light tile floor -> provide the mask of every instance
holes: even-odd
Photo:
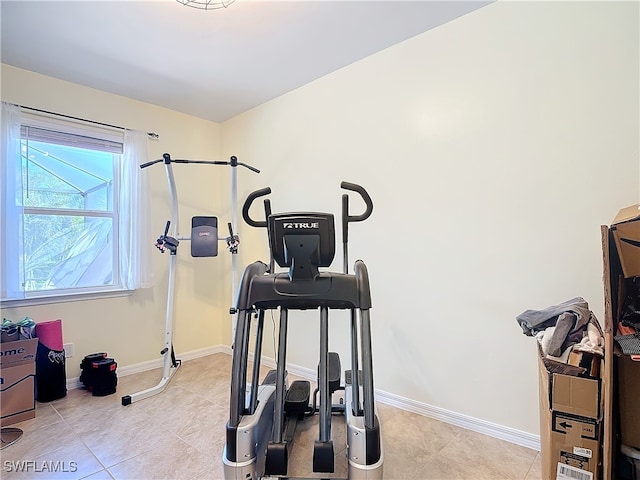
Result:
[[[13,425],[24,430],[24,435],[17,443],[1,451],[2,479],[10,480],[27,479],[45,480],[54,479],[203,479],[218,480],[223,478],[222,454],[227,416],[231,359],[227,354],[217,354],[182,363],[164,393],[125,406],[121,406],[121,397],[156,385],[161,375],[160,369],[119,378],[117,394],[96,398],[83,389],[70,390],[65,398],[49,403],[38,403],[36,418]],[[385,453],[384,478],[388,480],[429,479],[510,479],[537,480],[541,478],[540,457],[538,452],[383,404],[378,404]],[[317,416],[300,423],[289,463],[289,476],[321,478],[311,472],[312,446],[317,433]],[[332,427],[336,448],[336,476],[346,478],[346,462],[343,450],[345,430],[342,416],[334,416]]]

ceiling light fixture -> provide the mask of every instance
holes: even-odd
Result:
[[[175,0],[180,4],[194,8],[205,10],[213,10],[222,8],[226,8],[232,4],[236,0]]]

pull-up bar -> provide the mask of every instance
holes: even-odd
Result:
[[[165,153],[161,159],[157,159],[140,165],[140,168],[145,168],[154,164],[162,162],[166,164],[173,163],[187,163],[198,164],[221,165],[228,165],[232,167],[242,166],[248,168],[256,173],[260,173],[260,170],[250,165],[237,161],[237,157],[231,156],[229,161],[225,161],[213,160],[214,161],[203,160],[172,159],[168,153]]]

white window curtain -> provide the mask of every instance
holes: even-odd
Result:
[[[21,256],[16,253],[22,251],[21,247],[23,236],[22,193],[22,173],[19,162],[5,160],[14,159],[20,154],[20,142],[21,112],[18,106],[4,102],[2,102],[1,123],[1,135],[0,142],[1,146],[0,179],[3,179],[0,197],[0,223],[1,231],[5,233],[0,236],[2,243],[0,250],[0,298],[24,298],[24,290],[20,284],[9,279],[23,279],[23,266],[20,261]],[[11,229],[12,235],[5,234]]]
[[[119,199],[119,237],[120,263],[119,268],[121,284],[127,289],[148,288],[152,286],[153,278],[151,260],[151,254],[153,242],[150,238],[150,196],[146,174],[142,175],[139,165],[147,160],[147,148],[148,134],[144,132],[131,130],[125,130],[124,139],[124,152],[121,157]]]

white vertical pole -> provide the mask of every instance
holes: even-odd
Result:
[[[239,227],[237,219],[237,158],[233,155],[230,162],[231,166],[231,208],[232,226],[236,235],[239,235]],[[237,300],[237,295],[236,291],[237,285],[237,253],[232,253],[231,280],[231,306],[234,307]],[[232,346],[234,341],[237,321],[237,313],[232,315],[232,321],[231,344]]]
[[[165,327],[165,334],[163,368],[163,378],[169,378],[172,365],[173,333],[174,323],[174,310],[175,288],[176,264],[177,252],[170,253],[169,270],[169,276],[167,298],[167,305]],[[165,168],[169,185],[171,200],[171,223],[168,234],[171,237],[178,238],[179,234],[179,214],[177,192],[171,163],[165,161]]]
[[[171,222],[170,229],[168,235],[174,238],[178,237],[179,233],[178,231],[179,227],[178,222],[179,224],[178,203],[177,192],[173,173],[171,163],[166,163],[165,166],[170,191],[171,201]]]

